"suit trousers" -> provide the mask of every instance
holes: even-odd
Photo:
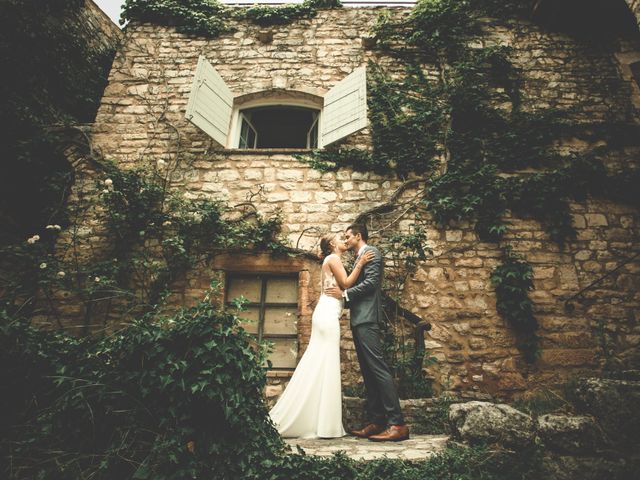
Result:
[[[403,425],[404,421],[397,392],[391,371],[384,358],[381,340],[381,333],[378,325],[374,323],[366,323],[351,327],[353,338],[366,390],[367,415],[370,422],[385,425]]]

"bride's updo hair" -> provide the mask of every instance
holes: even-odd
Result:
[[[337,235],[336,233],[329,233],[324,235],[320,241],[320,259],[322,260],[333,252],[333,246],[330,244],[336,239]]]

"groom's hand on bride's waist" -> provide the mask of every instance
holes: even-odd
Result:
[[[336,286],[332,286],[325,289],[325,294],[326,294],[337,299],[341,299],[343,291],[338,287]]]

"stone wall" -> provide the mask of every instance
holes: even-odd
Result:
[[[357,67],[373,60],[399,72],[402,67],[376,50],[363,48],[362,37],[367,37],[381,9],[374,8],[323,11],[316,18],[269,29],[242,23],[237,32],[212,40],[185,36],[170,28],[147,25],[128,25],[125,42],[118,52],[93,129],[93,143],[108,158],[126,166],[184,159],[173,178],[173,186],[189,197],[224,199],[234,206],[254,194],[254,203],[263,214],[278,209],[283,213],[285,233],[294,248],[313,249],[321,232],[341,230],[361,213],[388,200],[401,183],[398,179],[348,170],[322,174],[297,161],[290,151],[226,151],[184,118],[198,57],[203,53],[237,95],[280,88],[321,95]],[[561,382],[578,373],[599,370],[605,361],[626,365],[638,363],[640,268],[637,261],[620,268],[578,299],[572,312],[565,310],[564,300],[614,268],[639,249],[640,217],[635,209],[592,199],[572,206],[578,237],[561,251],[536,222],[514,218],[510,240],[534,267],[536,289],[532,293],[542,339],[542,358],[533,366],[526,366],[515,347],[511,330],[497,314],[489,274],[499,260],[497,245],[479,242],[470,225],[441,229],[433,225],[427,236],[435,256],[422,264],[407,286],[402,304],[434,324],[427,336],[427,347],[438,362],[429,370],[440,390],[461,390],[474,397],[510,396]],[[575,107],[575,121],[587,123],[606,119],[629,123],[637,122],[630,81],[621,76],[613,52],[597,49],[561,34],[547,32],[528,22],[484,22],[492,42],[512,45],[515,64],[522,70],[525,108]],[[344,383],[352,386],[360,380],[346,319],[343,323],[342,357]],[[638,146],[626,146],[611,155],[610,164],[637,162]],[[197,272],[183,301],[196,297],[210,271]],[[349,137],[347,144],[368,145],[368,130]],[[258,37],[266,30],[273,32],[273,41],[263,44]],[[590,147],[583,142],[572,141],[566,147]],[[393,9],[395,15],[405,15],[407,10]]]
[[[640,1],[638,0],[626,0],[627,5],[628,4],[630,9],[638,20],[638,24],[640,25]]]
[[[85,7],[78,12],[78,23],[83,26],[84,33],[83,38],[91,45],[92,49],[106,51],[111,51],[118,46],[123,36],[122,32],[118,26],[97,6],[93,0],[85,0]]]

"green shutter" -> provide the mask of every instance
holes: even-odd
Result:
[[[366,76],[366,67],[360,67],[355,70],[331,89],[324,97],[324,106],[322,114],[322,146],[325,146],[358,131],[367,126]]]
[[[186,118],[206,133],[222,146],[226,146],[228,133],[233,109],[233,94],[222,78],[204,56],[200,56],[186,111]]]

